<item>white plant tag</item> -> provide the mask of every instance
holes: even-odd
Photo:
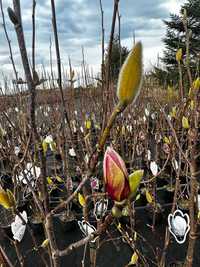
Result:
[[[76,154],[74,149],[72,148],[70,148],[69,151],[69,155],[72,157],[76,157]]]
[[[150,164],[150,169],[153,175],[156,176],[158,173],[158,166],[156,162],[154,161],[153,160]]]
[[[184,213],[180,210],[176,210],[173,214],[169,214],[168,217],[168,224],[169,230],[174,237],[177,242],[177,243],[182,244],[185,242],[188,231],[189,233],[190,227],[190,219],[187,213],[183,214]]]
[[[96,231],[96,228],[92,225],[87,222],[88,221],[83,220],[82,221],[78,221],[78,224],[80,229],[85,236],[91,235],[92,233]],[[96,238],[95,239],[90,242],[95,242]]]
[[[20,243],[23,238],[26,228],[26,224],[23,223],[21,219],[18,215],[15,216],[15,220],[12,224],[11,222],[11,230],[13,234],[13,239],[18,241],[18,243],[19,241]],[[27,223],[28,220],[26,211],[22,211],[24,212],[20,213],[26,223]]]
[[[96,219],[97,220],[98,220],[105,215],[106,212],[108,207],[108,199],[101,199],[100,201],[96,202],[95,206],[94,211],[93,213]]]

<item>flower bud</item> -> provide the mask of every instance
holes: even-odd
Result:
[[[108,147],[104,156],[103,165],[104,178],[106,189],[106,190],[111,198],[115,201],[120,202],[128,197],[130,190],[128,179],[128,175],[126,167],[124,162],[117,152],[116,152],[110,147]]]
[[[117,91],[117,96],[120,102],[124,104],[129,104],[136,99],[139,93],[142,83],[142,71],[143,73],[142,66],[142,46],[141,42],[138,42],[132,50],[131,50],[122,67],[119,75]]]
[[[14,197],[11,193],[10,191],[6,191],[8,192],[4,191],[6,190],[0,189],[0,205],[1,205],[6,209],[8,209],[14,206]]]
[[[193,83],[193,87],[196,91],[197,90],[200,88],[200,78],[198,77]]]
[[[113,217],[118,218],[120,218],[122,216],[122,212],[121,211],[117,206],[113,206],[112,211],[112,213]]]

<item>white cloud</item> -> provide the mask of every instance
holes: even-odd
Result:
[[[90,0],[67,0],[69,1],[55,0],[56,5],[61,55],[62,62],[68,69],[68,56],[70,55],[73,65],[76,70],[80,70],[81,61],[82,61],[81,47],[83,44],[85,51],[85,56],[87,63],[93,68],[94,72],[100,71],[101,53],[101,24],[99,4],[98,1]],[[132,39],[133,29],[136,33],[136,39],[143,41],[144,51],[144,60],[145,68],[149,69],[151,65],[156,63],[158,54],[161,56],[163,48],[162,38],[165,36],[165,28],[163,20],[169,18],[169,13],[178,13],[181,5],[186,1],[182,0],[171,0],[167,1],[161,0],[142,0],[135,2],[133,8],[133,0],[120,1],[120,12],[122,16],[122,44],[126,46],[130,49],[132,46]],[[38,0],[36,7],[36,64],[40,70],[42,62],[49,70],[49,39],[53,36],[51,22],[51,10],[50,1]],[[29,55],[31,55],[31,32],[32,28],[31,23],[32,1],[21,1],[22,7],[22,14],[25,34]],[[12,42],[14,55],[17,67],[21,76],[22,69],[20,56],[16,38],[13,26],[9,21],[6,10],[8,6],[12,6],[12,0],[3,0],[9,35]],[[10,75],[12,68],[9,59],[9,53],[2,28],[0,28],[0,59],[1,69],[6,75]],[[112,10],[113,0],[102,0],[105,18],[106,42],[108,41],[109,37],[112,14]],[[56,64],[55,49],[53,44],[52,48],[54,69],[56,70]]]

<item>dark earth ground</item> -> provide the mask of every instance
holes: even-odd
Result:
[[[155,252],[161,252],[164,244],[165,232],[168,214],[169,214],[171,208],[170,204],[164,211],[161,217],[157,222],[155,227],[155,231],[152,232],[152,230],[148,225],[152,223],[152,215],[146,205],[146,198],[141,195],[141,199],[137,202],[137,206],[145,206],[146,208],[137,208],[135,216],[136,220],[135,229],[146,240],[145,242],[140,239],[138,234],[136,248],[147,258],[149,265],[146,267],[155,267],[155,257],[150,246],[154,249]],[[97,262],[96,267],[125,267],[129,262],[133,252],[128,245],[123,242],[117,229],[113,224],[108,230],[111,236],[106,234],[101,238],[100,243],[101,245],[97,252]],[[78,226],[77,221],[75,221],[71,229],[67,229],[67,226],[62,224],[57,217],[54,221],[58,247],[62,249],[73,243],[82,239],[83,235]],[[167,254],[167,263],[166,267],[177,267],[182,265],[174,265],[173,262],[182,262],[185,258],[188,244],[187,241],[181,245],[176,243],[175,239],[171,236]],[[25,267],[33,267],[31,266],[44,267],[41,261],[38,257],[37,252],[32,249],[33,247],[28,231],[26,230],[25,234],[20,244],[20,250],[26,254],[25,261]],[[67,256],[61,259],[61,267],[82,267],[81,264],[84,252],[84,247],[80,247]],[[5,230],[0,228],[0,244],[6,251],[13,264],[16,263],[16,256],[15,251],[5,233],[12,238],[11,232],[9,228]],[[161,205],[165,205],[167,203],[172,203],[173,198],[173,194],[166,191],[159,191],[157,195],[158,201]],[[200,267],[200,247],[199,230],[198,228],[194,259],[193,267]],[[45,239],[42,227],[37,226],[34,231],[35,237],[40,245]],[[84,267],[88,267],[91,266],[89,260],[89,248],[88,248]],[[124,229],[127,221],[124,218],[121,222]],[[47,163],[52,164],[51,159],[51,155],[48,155]],[[115,242],[109,241],[111,237],[115,239]],[[0,219],[2,219],[2,214],[0,211]],[[81,208],[77,211],[80,215]],[[81,221],[81,215],[77,218]],[[93,219],[91,215],[91,224]],[[51,176],[51,172],[47,174]],[[159,186],[163,186],[162,182]],[[148,242],[151,245],[147,245]],[[45,251],[42,248],[41,251]],[[17,267],[20,266],[16,264]]]
[[[115,245],[110,241],[104,243],[97,252],[97,263],[96,267],[125,267],[131,259],[132,252],[127,244],[123,243],[121,239],[115,239]],[[155,250],[159,251],[163,247],[165,232],[165,225],[169,211],[169,209],[163,213],[163,218],[157,224],[153,233],[148,225],[150,221],[146,210],[140,210],[136,212],[136,225],[135,229],[148,241]],[[76,223],[70,231],[69,231],[62,225],[58,219],[55,219],[55,225],[57,240],[59,248],[63,248],[72,243],[81,239],[83,236]],[[187,247],[187,241],[182,245],[177,244],[173,237],[171,235],[170,243],[167,254],[167,266],[181,266],[179,265],[173,265],[174,262],[179,262],[185,258]],[[61,266],[77,267],[81,267],[81,262],[83,255],[84,247],[81,247],[66,257],[62,258]],[[151,260],[155,262],[155,259],[150,249],[145,242],[141,241],[138,237],[137,246],[144,256],[150,259],[149,264],[150,267],[156,266]],[[43,266],[42,262],[38,260],[36,251],[32,251],[31,253],[28,253],[25,259],[25,266],[29,267],[36,266],[41,267]],[[1,244],[6,250],[10,259],[11,259],[14,264],[16,257],[14,250],[9,241],[4,238],[4,235],[1,234],[0,239]],[[22,251],[29,251],[32,247],[27,229],[25,235],[20,245]],[[200,240],[197,238],[195,250],[194,262],[193,267],[200,267]],[[39,243],[42,243],[44,236],[40,228],[35,231],[35,236]],[[114,226],[111,226],[109,230],[113,238],[119,236],[118,232]],[[89,258],[89,250],[88,248],[85,267],[90,267]],[[107,235],[102,238],[105,240],[104,238],[109,239]],[[8,229],[6,233],[9,233]]]

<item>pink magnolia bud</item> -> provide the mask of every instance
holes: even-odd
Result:
[[[108,147],[105,153],[103,163],[104,178],[106,189],[106,190],[111,198],[115,201],[121,202],[123,200],[127,198],[130,192],[130,189],[128,179],[128,173],[124,162],[117,152],[110,147]]]

